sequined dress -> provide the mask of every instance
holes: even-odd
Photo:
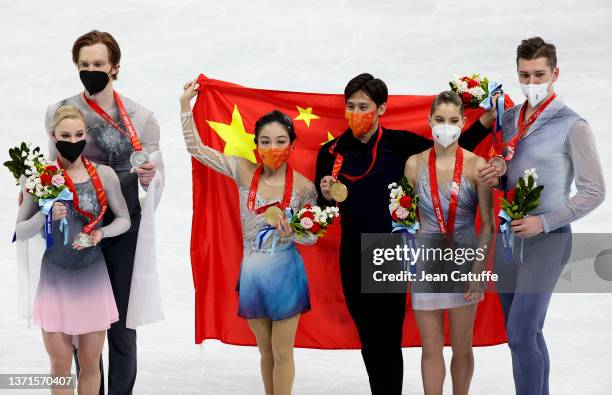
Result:
[[[90,220],[76,211],[71,201],[66,201],[68,229],[68,242],[64,245],[64,234],[59,227],[60,221],[53,221],[52,225],[53,245],[45,251],[42,260],[40,278],[33,306],[32,315],[33,324],[48,332],[61,332],[71,335],[78,335],[96,331],[107,330],[119,317],[104,257],[100,245],[79,250],[73,249],[72,242]],[[108,167],[99,164],[97,169],[108,199],[108,210],[112,210],[116,220],[106,226],[97,225],[97,229],[102,229],[105,237],[112,237],[127,231],[130,226],[128,211],[116,174]],[[16,228],[17,239],[25,240],[43,231],[45,219],[36,202],[28,192],[23,189],[24,200],[19,210]],[[89,180],[81,183],[75,183],[75,188],[78,195],[80,208],[97,216],[101,212],[93,183]]]
[[[309,288],[302,257],[295,247],[295,243],[312,244],[316,242],[316,236],[307,236],[300,239],[294,236],[285,240],[273,236],[269,238],[260,246],[259,237],[260,232],[267,224],[263,215],[259,215],[247,208],[249,187],[239,183],[237,168],[239,157],[225,155],[203,144],[195,128],[191,113],[182,113],[181,117],[183,132],[188,152],[199,161],[212,169],[233,179],[238,186],[243,242],[243,256],[237,288],[239,295],[239,316],[248,319],[267,318],[273,320],[282,320],[310,310]],[[317,196],[315,187],[310,182],[301,191],[294,185],[289,207],[296,211],[308,204],[315,205]],[[257,193],[255,207],[260,207],[281,199],[265,200]]]

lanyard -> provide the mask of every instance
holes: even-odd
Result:
[[[261,214],[270,206],[278,206],[283,209],[283,210],[289,206],[292,197],[293,181],[293,172],[291,166],[287,163],[285,178],[285,188],[282,201],[269,204],[255,209],[255,203],[259,180],[263,171],[263,165],[260,165],[254,172],[249,192],[247,204],[247,208],[257,214]]]
[[[433,208],[438,222],[441,233],[446,236],[447,240],[452,240],[454,231],[455,221],[461,180],[463,161],[463,152],[461,148],[457,146],[453,179],[451,187],[448,214],[448,221],[445,223],[439,195],[439,190],[437,181],[436,158],[435,150],[432,146],[429,156],[429,174]]]
[[[60,160],[57,161],[58,165],[62,170],[67,186],[73,193],[73,199],[74,207],[76,211],[90,220],[90,221],[82,230],[81,232],[89,235],[100,222],[102,219],[107,209],[108,205],[106,194],[104,188],[95,168],[84,156],[81,156],[83,162],[86,168],[95,190],[101,210],[98,216],[94,218],[94,214],[86,211],[80,208],[78,195],[73,181],[68,174],[68,173],[64,168]]]

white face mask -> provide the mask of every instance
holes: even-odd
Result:
[[[530,105],[533,107],[537,106],[540,103],[548,96],[548,90],[550,83],[546,82],[541,84],[520,84],[523,93],[526,97]]]
[[[461,133],[461,129],[457,126],[446,124],[438,124],[432,126],[432,133],[434,140],[445,148],[446,148],[456,142],[459,138]]]

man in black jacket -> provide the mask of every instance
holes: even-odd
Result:
[[[432,147],[433,141],[409,131],[399,131],[379,128],[379,121],[386,109],[388,90],[385,82],[366,73],[351,79],[345,89],[346,115],[350,127],[342,135],[322,146],[318,153],[315,182],[319,195],[319,206],[333,205],[331,185],[338,181],[348,188],[348,198],[339,204],[341,219],[340,267],[343,290],[349,312],[357,327],[362,347],[362,354],[368,375],[372,394],[401,394],[403,374],[402,341],[402,329],[405,313],[406,293],[361,293],[361,248],[361,233],[389,233],[392,229],[392,221],[388,208],[389,191],[388,184],[399,181],[403,176],[405,163],[408,157]],[[459,145],[472,151],[490,132],[485,125],[490,125],[494,119],[495,108],[486,113],[461,136]]]

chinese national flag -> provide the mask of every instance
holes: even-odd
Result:
[[[206,339],[218,339],[226,343],[241,345],[257,345],[245,319],[238,317],[238,295],[235,291],[243,250],[237,188],[233,180],[210,169],[194,159],[192,163],[193,185],[193,213],[191,247],[192,268],[195,290],[195,339],[197,344]],[[193,110],[195,122],[202,140],[205,144],[226,154],[241,156],[256,162],[253,130],[256,119],[277,108],[293,119],[297,136],[290,162],[296,171],[313,180],[317,153],[322,144],[338,136],[346,130],[343,95],[278,91],[247,88],[199,75],[200,92]],[[337,219],[326,235],[313,246],[297,246],[304,259],[309,282],[312,310],[301,317],[295,341],[295,347],[329,349],[346,349],[359,348],[360,344],[356,329],[349,315],[342,292],[339,269],[339,251],[340,225]],[[384,128],[411,131],[431,138],[428,117],[433,96],[398,95],[389,97],[387,112],[381,122]],[[497,294],[487,293],[484,301],[479,304],[475,325],[474,345],[481,346],[498,344],[506,341],[503,316]],[[420,346],[420,340],[408,294],[403,342],[405,346]],[[467,129],[482,113],[482,109],[466,109]],[[490,137],[477,148],[476,153],[486,157],[491,143]]]

